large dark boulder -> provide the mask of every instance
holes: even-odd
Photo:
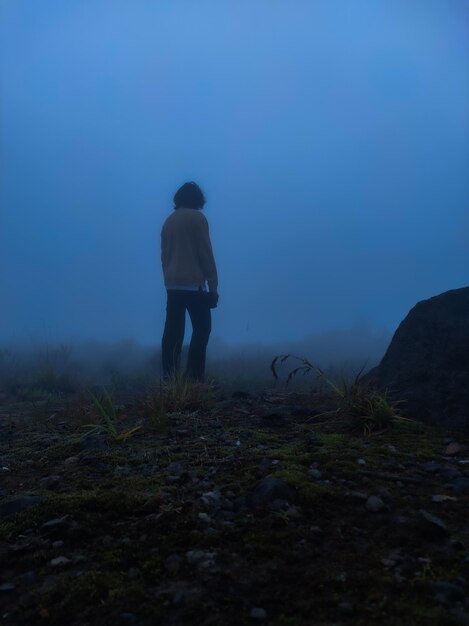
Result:
[[[400,412],[407,416],[417,418],[426,422],[447,427],[469,428],[469,287],[449,291],[416,304],[399,326],[380,365],[369,373],[368,378],[373,381],[381,388],[387,388],[395,396],[405,400]]]

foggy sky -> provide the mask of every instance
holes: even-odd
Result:
[[[461,0],[348,1],[212,0],[105,1],[97,0],[0,0],[0,339],[36,337],[51,341],[88,337],[107,338],[134,337],[146,343],[158,343],[163,327],[165,299],[159,256],[160,227],[172,208],[172,195],[185,180],[197,180],[207,195],[206,210],[220,277],[220,306],[214,313],[213,334],[231,341],[271,341],[360,324],[393,329],[416,301],[468,283],[469,47],[469,6]]]

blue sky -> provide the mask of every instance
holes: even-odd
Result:
[[[214,315],[214,334],[230,341],[274,341],[363,323],[392,330],[416,301],[469,283],[469,77],[469,8],[463,0],[416,0],[210,1],[1,0],[0,5],[0,338],[37,337],[54,341],[87,337],[106,338],[134,337],[146,343],[159,343],[164,316],[165,297],[159,260],[160,225],[171,210],[174,190],[186,180],[197,180],[207,193],[207,211],[220,277],[220,305]]]

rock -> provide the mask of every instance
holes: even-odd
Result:
[[[374,513],[381,512],[386,509],[386,507],[382,499],[378,496],[371,495],[367,500],[365,504],[366,509]]]
[[[182,563],[182,559],[179,555],[173,554],[166,558],[164,562],[165,567],[169,573],[174,574],[176,574],[180,569]]]
[[[127,624],[136,624],[138,623],[138,619],[136,615],[132,613],[126,612],[121,612],[120,617],[121,621]]]
[[[261,621],[266,619],[267,615],[266,611],[262,608],[257,607],[252,609],[251,608],[250,615],[251,619]]]
[[[209,508],[215,508],[220,505],[221,498],[221,494],[219,490],[208,491],[203,493],[200,499],[203,504]]]
[[[353,499],[361,501],[367,501],[369,497],[365,492],[355,491],[357,490],[350,490],[352,491],[347,491],[344,495]]]
[[[168,474],[172,476],[179,477],[180,477],[185,473],[185,469],[182,464],[181,464],[177,462],[172,462],[168,465],[167,470]]]
[[[458,585],[452,583],[447,581],[438,581],[432,582],[429,586],[432,592],[435,596],[438,601],[444,604],[461,601],[465,599],[465,593],[463,588]]]
[[[340,602],[337,606],[338,611],[344,615],[348,615],[352,614],[354,610],[352,604],[348,602]]]
[[[50,561],[50,565],[54,567],[61,567],[67,565],[72,562],[71,560],[66,557],[62,556],[60,556],[55,558]]]
[[[308,470],[308,475],[315,479],[321,479],[322,475],[322,473],[320,470],[313,468],[312,468]]]
[[[453,480],[460,476],[462,474],[455,467],[446,465],[442,468],[440,472],[441,477],[446,480]]]
[[[447,527],[441,519],[422,509],[420,509],[418,513],[418,525],[422,532],[430,539],[437,539],[446,538],[449,533]]]
[[[441,469],[441,464],[438,463],[432,460],[433,461],[429,461],[422,464],[422,467],[426,472],[431,473],[436,473],[440,471]]]
[[[459,443],[455,442],[451,442],[446,448],[445,451],[445,455],[450,456],[454,456],[458,455],[462,452],[463,448],[462,447]]]
[[[55,549],[59,549],[63,547],[64,545],[64,541],[62,540],[57,540],[52,543],[52,548]]]
[[[56,475],[52,475],[43,478],[39,480],[39,486],[44,489],[49,489],[51,490],[56,488],[59,484],[61,480],[60,476]]]
[[[16,587],[14,584],[10,583],[2,583],[4,584],[0,584],[0,592],[6,592],[13,591]]]
[[[289,503],[293,503],[296,499],[296,493],[293,487],[272,475],[268,475],[257,484],[248,496],[248,502],[250,506],[255,508],[265,506],[277,500],[283,500]]]
[[[79,458],[78,456],[73,456],[66,458],[64,461],[64,465],[72,465],[78,463],[80,459]]]
[[[69,515],[64,516],[59,518],[55,518],[48,521],[42,524],[41,529],[45,531],[54,531],[66,527],[71,519]]]
[[[366,465],[366,460],[362,458],[360,458],[357,460],[357,464],[361,465],[362,466]]]
[[[37,580],[37,578],[36,574],[33,570],[29,570],[31,571],[26,572],[18,577],[19,582],[23,585],[26,586],[31,586],[35,584]]]
[[[469,494],[469,477],[467,477],[463,476],[456,479],[452,485],[453,490],[458,493],[467,494]]]
[[[16,514],[29,509],[40,504],[44,500],[40,496],[28,495],[21,495],[5,499],[0,502],[0,517],[4,517]]]
[[[467,383],[469,372],[469,287],[449,291],[416,304],[399,326],[379,366],[367,374],[365,379],[381,388],[392,389],[398,399],[405,400],[405,414],[439,426],[454,427],[467,427],[469,416],[469,387]]]
[[[457,498],[443,494],[434,494],[436,495],[432,495],[431,500],[432,502],[440,504],[443,503],[450,501],[457,501]]]

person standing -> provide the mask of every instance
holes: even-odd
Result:
[[[205,197],[200,187],[195,182],[187,182],[179,188],[174,196],[174,211],[164,222],[161,233],[161,260],[167,296],[166,318],[162,340],[162,356],[163,374],[166,379],[176,375],[179,369],[181,352],[184,336],[186,311],[188,311],[192,326],[192,334],[187,361],[186,376],[191,379],[203,381],[205,373],[206,350],[211,330],[211,309],[218,305],[218,278],[217,269],[213,253],[207,220],[201,211],[205,204]]]

